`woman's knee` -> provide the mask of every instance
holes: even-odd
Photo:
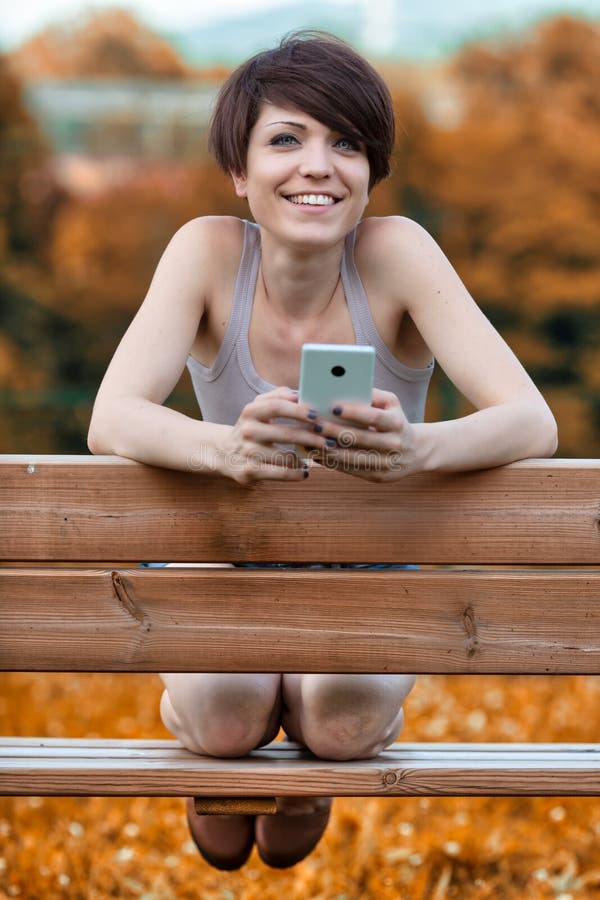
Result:
[[[303,675],[301,686],[301,707],[299,718],[305,743],[319,757],[341,760],[348,759],[365,758],[376,755],[398,737],[403,725],[402,703],[416,681],[413,675]]]
[[[195,752],[209,755],[231,757],[242,756],[264,741],[264,735],[272,729],[274,716],[278,714],[281,701],[280,674],[251,675],[232,673],[171,673],[162,675],[166,690],[161,700],[161,716],[166,727],[189,749]]]

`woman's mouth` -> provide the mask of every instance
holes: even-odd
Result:
[[[297,194],[285,196],[285,199],[296,205],[327,206],[331,206],[339,202],[339,199],[327,194],[313,193],[308,193],[306,194]]]

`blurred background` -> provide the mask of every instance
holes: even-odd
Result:
[[[5,5],[0,14],[0,453],[82,453],[95,390],[117,344],[144,295],[158,260],[173,232],[194,215],[247,213],[206,152],[206,129],[215,93],[233,65],[297,27],[325,28],[352,42],[382,71],[394,94],[399,126],[393,176],[374,192],[368,213],[412,216],[435,236],[470,290],[540,385],[558,418],[561,456],[600,457],[600,0],[494,0],[493,5],[462,0],[306,0],[219,0],[215,10],[200,0],[131,0],[121,9],[75,0],[27,0]],[[583,899],[600,896],[600,808],[596,798],[336,799],[332,824],[316,852],[301,865],[280,873],[263,866],[255,855],[240,872],[218,873],[201,861],[187,831],[183,801],[171,798],[28,798],[0,798],[0,896],[26,900],[119,897],[153,900],[404,900]],[[597,741],[600,679],[596,677],[421,677],[407,704],[406,741]],[[158,715],[161,686],[156,675],[9,673],[0,680],[0,730],[6,734],[128,738],[169,738]],[[459,415],[469,407],[437,370],[431,390],[428,418]],[[194,416],[199,413],[185,372],[168,404]]]
[[[34,0],[0,12],[0,452],[86,453],[85,437],[95,392],[116,345],[143,298],[160,255],[174,231],[191,217],[207,214],[248,214],[206,152],[206,129],[216,91],[232,67],[253,52],[271,46],[287,31],[304,26],[327,29],[352,42],[381,70],[394,94],[399,133],[392,177],[376,189],[367,212],[373,215],[402,214],[418,220],[436,238],[481,306],[523,362],[549,402],[559,422],[560,456],[600,456],[600,92],[600,0],[558,4],[539,0],[503,0],[476,8],[470,2],[331,0],[305,2],[220,0],[218,12],[196,3],[139,0],[118,8],[72,0]],[[469,411],[466,404],[438,370],[431,391],[427,418],[447,418]],[[167,403],[191,415],[199,415],[186,372]]]

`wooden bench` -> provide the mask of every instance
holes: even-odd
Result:
[[[309,480],[291,485],[266,481],[249,490],[226,479],[157,469],[114,457],[6,456],[0,460],[0,668],[6,671],[221,671],[225,672],[486,673],[599,674],[600,666],[600,460],[531,460],[484,472],[418,475],[389,485],[375,485],[324,470],[312,471]],[[400,742],[371,760],[334,762],[322,760],[292,742],[274,742],[240,760],[196,756],[172,740],[81,740],[3,737],[0,742],[0,794],[194,796],[201,811],[276,811],[275,796],[540,795],[600,795],[600,744],[417,744]],[[138,560],[185,562],[320,562],[419,563],[420,571],[223,568],[142,568]]]

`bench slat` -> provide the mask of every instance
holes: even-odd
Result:
[[[394,796],[459,795],[549,796],[553,795],[600,796],[600,744],[553,745],[549,752],[544,745],[527,744],[467,745],[396,744],[369,760],[335,761],[320,760],[298,745],[274,742],[242,759],[221,759],[199,756],[183,749],[177,742],[142,742],[128,741],[126,747],[115,748],[110,741],[82,742],[62,738],[58,747],[45,740],[20,742],[16,739],[0,742],[0,795],[193,796],[239,797],[241,785],[248,796]]]
[[[447,570],[391,571],[191,569],[126,570],[27,568],[0,570],[0,669],[35,671],[201,671],[599,674],[600,668],[600,568],[585,570]]]
[[[130,757],[147,753],[155,754],[159,751],[168,751],[170,756],[176,756],[178,752],[187,758],[189,752],[179,742],[172,739],[140,739],[24,737],[0,737],[0,754],[7,757],[16,755],[36,757],[55,754],[64,755],[69,753],[85,756],[88,751],[94,756],[103,755]],[[400,748],[405,752],[417,756],[424,753],[429,757],[437,754],[442,756],[453,750],[479,755],[498,752],[503,748],[509,748],[515,756],[520,753],[527,753],[533,748],[542,755],[561,754],[574,752],[595,754],[600,746],[595,743],[574,742],[570,743],[549,743],[513,742],[507,743],[487,742],[401,742],[395,743],[391,749]],[[261,754],[275,753],[277,757],[286,753],[294,754],[299,750],[305,750],[304,745],[288,740],[272,742],[260,748]]]
[[[394,483],[378,485],[318,468],[301,484],[262,482],[250,490],[224,478],[164,470],[113,457],[84,457],[9,456],[0,460],[0,559],[13,561],[50,560],[126,561],[139,560],[196,561],[382,562],[503,564],[507,563],[596,565],[600,560],[600,460],[529,460],[483,472],[419,474]]]

